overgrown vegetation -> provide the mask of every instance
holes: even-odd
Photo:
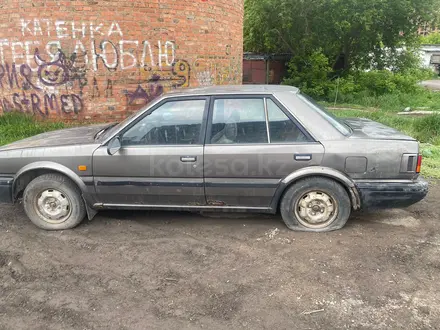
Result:
[[[370,69],[372,62],[377,69],[398,65],[405,55],[400,49],[404,46],[410,54],[412,47],[420,43],[417,33],[419,27],[428,22],[434,24],[440,9],[440,0],[415,1],[411,0],[298,0],[245,0],[244,42],[246,51],[273,53],[288,52],[294,54],[297,59],[307,59],[317,52],[322,53],[328,60],[330,65],[335,71],[342,70],[342,74],[346,74],[353,70]]]
[[[423,36],[420,37],[420,43],[423,45],[440,45],[440,33],[436,32],[434,33],[430,33],[429,35]]]
[[[48,131],[59,129],[66,127],[66,124],[59,122],[44,122],[35,120],[35,118],[31,116],[18,113],[6,113],[0,117],[0,145],[8,144],[14,141],[22,139]]]
[[[403,74],[377,71],[371,72],[362,72],[358,74],[356,78],[352,76],[340,79],[340,81],[333,82],[327,94],[318,98],[333,104],[336,100],[338,104],[354,104],[382,110],[388,112],[398,112],[408,107],[415,109],[421,108],[424,110],[440,110],[440,93],[428,90],[418,85],[419,80],[430,78],[431,73],[424,71]]]
[[[436,146],[428,144],[422,144],[421,148],[422,154],[424,158],[422,168],[422,173],[425,177],[434,178],[440,179],[440,146]]]
[[[440,0],[413,1],[409,0],[370,0],[245,0],[245,51],[272,53],[288,52],[294,55],[288,64],[288,76],[283,83],[296,86],[315,98],[329,102],[357,104],[369,107],[381,108],[386,111],[400,111],[407,107],[426,107],[430,109],[440,109],[440,94],[424,90],[418,85],[418,81],[433,78],[432,71],[420,68],[421,64],[418,49],[421,43],[436,43],[440,36],[436,34],[423,38],[418,37],[418,27],[426,23],[435,25],[440,11]]]
[[[294,57],[289,64],[289,77],[285,79],[284,84],[297,86],[305,93],[315,98],[329,102],[358,104],[363,106],[380,108],[387,111],[400,111],[407,107],[425,107],[432,109],[440,109],[440,94],[425,89],[417,84],[421,81],[433,78],[434,73],[428,69],[421,69],[419,60],[415,58],[407,59],[408,63],[402,68],[396,67],[392,70],[386,70],[354,71],[341,77],[335,76],[329,78],[333,71],[328,60],[322,52],[318,51],[306,59]]]

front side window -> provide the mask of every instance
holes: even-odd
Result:
[[[298,142],[306,142],[309,140],[306,136],[290,118],[284,113],[282,109],[275,104],[271,99],[267,99],[267,107],[269,124],[270,136],[271,143]]]
[[[245,144],[268,143],[268,139],[264,104],[264,100],[261,98],[233,99],[216,99],[214,103],[210,144]]]
[[[199,144],[205,106],[205,100],[183,100],[179,101],[173,101],[167,102],[142,119],[122,135],[122,146],[128,146],[151,145],[184,145]]]

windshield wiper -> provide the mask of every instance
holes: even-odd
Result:
[[[105,132],[117,125],[119,123],[113,123],[105,127],[96,133],[94,137],[95,141],[97,139]]]

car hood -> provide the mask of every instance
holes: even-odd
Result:
[[[100,125],[95,125],[65,129],[48,132],[41,134],[15,142],[2,147],[0,147],[0,151],[18,149],[45,147],[51,147],[72,145],[89,144],[95,143],[94,135],[109,124],[98,124]]]
[[[343,121],[351,127],[353,131],[351,138],[385,140],[404,140],[415,141],[415,139],[395,129],[374,121],[364,118],[344,118]]]

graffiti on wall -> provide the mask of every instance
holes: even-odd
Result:
[[[167,89],[171,89],[181,87],[189,87],[190,73],[191,70],[188,62],[184,60],[177,60],[169,69],[155,70],[147,69],[143,68],[141,71],[141,78],[135,91],[126,91],[127,99],[127,106],[143,106],[162,94]],[[148,91],[141,86],[144,84],[148,85]]]
[[[54,92],[56,87],[65,85],[77,73],[73,68],[73,63],[72,59],[68,59],[61,51],[53,60],[47,61],[41,59],[38,48],[37,48],[34,55],[36,64],[38,63],[36,70],[32,70],[29,65],[25,63],[18,66],[14,63],[10,63],[6,62],[0,65],[0,89],[3,93],[3,97],[1,103],[4,112],[9,112],[15,110],[23,112],[29,112],[46,116],[51,111],[67,113],[73,113],[78,114],[84,107],[83,101],[79,95],[66,90]],[[5,95],[5,91],[11,91],[9,97]]]
[[[94,71],[98,71],[101,65],[110,71],[115,70],[127,70],[139,67],[155,67],[170,66],[174,63],[175,55],[175,43],[171,41],[163,41],[159,40],[154,44],[148,40],[126,40],[118,22],[104,23],[96,23],[56,21],[45,19],[36,19],[30,20],[20,19],[20,26],[21,34],[24,39],[28,37],[33,40],[40,37],[46,39],[56,39],[44,43],[37,41],[9,41],[8,39],[0,40],[0,63],[4,65],[6,50],[10,55],[10,63],[17,63],[24,62],[35,71],[34,48],[44,49],[53,62],[56,57],[59,49],[72,48],[71,54],[82,55],[86,65],[91,67]],[[120,38],[117,42],[114,38]],[[64,41],[68,40],[69,44]]]
[[[166,40],[137,40],[125,39],[121,25],[116,21],[104,23],[92,22],[63,21],[46,19],[23,19],[19,21],[18,27],[23,41],[10,40],[6,39],[0,40],[0,109],[4,112],[18,111],[44,116],[73,114],[77,115],[83,113],[88,103],[96,99],[105,99],[119,106],[118,97],[125,97],[127,110],[136,109],[149,102],[167,90],[182,87],[211,85],[239,81],[241,59],[230,59],[231,45],[226,46],[225,56],[213,58],[198,57],[194,59],[176,59],[176,45],[174,41]],[[115,95],[115,87],[121,95]],[[132,72],[125,74],[128,69]]]

